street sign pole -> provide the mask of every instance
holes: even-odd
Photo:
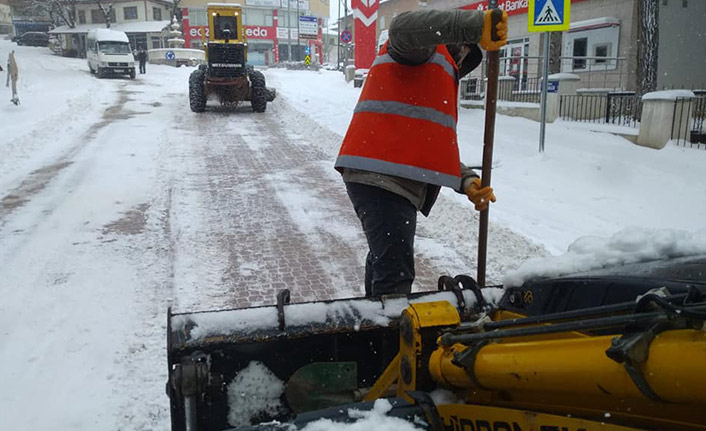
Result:
[[[544,152],[546,126],[547,98],[549,82],[550,42],[552,31],[567,31],[570,27],[570,12],[571,0],[529,0],[528,5],[528,30],[531,32],[544,32],[544,52],[543,56],[544,60],[542,81],[539,149],[540,153]]]
[[[549,69],[549,56],[551,32],[546,32],[544,35],[545,42],[544,47],[544,63],[542,84],[541,103],[540,135],[539,150],[540,154],[544,152],[545,133],[546,125],[547,98],[549,81],[548,83]]]

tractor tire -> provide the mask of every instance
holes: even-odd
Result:
[[[205,111],[207,97],[205,89],[205,72],[199,69],[192,72],[189,79],[189,93],[190,107],[193,112],[200,113]]]
[[[266,111],[268,93],[267,93],[265,77],[260,71],[253,70],[250,74],[251,92],[251,101],[253,112],[261,113]]]

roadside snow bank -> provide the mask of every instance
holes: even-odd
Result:
[[[357,419],[354,423],[345,423],[335,422],[329,419],[321,419],[310,423],[299,431],[368,431],[372,430],[379,431],[421,431],[424,429],[416,427],[411,423],[399,418],[387,416],[387,414],[392,408],[391,403],[385,399],[379,399],[375,402],[373,410],[367,411],[361,411],[353,409],[348,409],[348,414],[350,418]]]
[[[628,228],[620,231],[610,237],[587,236],[580,238],[570,245],[566,254],[556,256],[528,259],[518,269],[508,272],[504,278],[504,287],[521,286],[526,280],[539,277],[553,277],[613,266],[669,258],[688,256],[706,253],[706,228],[695,233],[679,230],[635,228]]]

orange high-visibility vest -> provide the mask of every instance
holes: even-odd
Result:
[[[386,43],[381,49],[370,70],[335,164],[336,169],[349,168],[397,176],[435,185],[459,189],[461,179],[456,130],[457,118],[458,68],[445,45],[439,45],[431,58],[424,64],[413,66],[404,65],[396,62],[388,55]]]

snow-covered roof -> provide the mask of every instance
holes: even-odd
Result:
[[[111,30],[121,31],[127,33],[159,33],[172,22],[164,19],[164,21],[144,21],[125,23],[119,23],[111,24]],[[48,32],[51,34],[84,34],[92,29],[105,28],[105,24],[81,24],[73,28],[66,26],[61,26]]]

